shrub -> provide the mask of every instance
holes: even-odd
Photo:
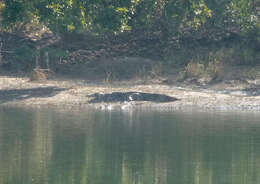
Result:
[[[218,60],[215,57],[214,60],[208,63],[204,73],[206,73],[204,74],[212,79],[210,80],[219,80],[223,79],[224,75],[225,75],[224,72],[224,68],[223,63]]]
[[[204,65],[199,63],[192,60],[186,67],[185,70],[184,78],[191,78],[195,77],[196,78],[201,76],[204,72]]]

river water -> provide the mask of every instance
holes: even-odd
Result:
[[[256,113],[222,112],[173,111],[169,112],[146,110],[120,111],[105,111],[90,109],[60,109],[0,108],[0,184],[127,184],[255,184],[260,183],[260,116]]]

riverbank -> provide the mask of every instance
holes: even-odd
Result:
[[[149,107],[159,109],[174,109],[197,108],[208,110],[241,110],[260,111],[260,96],[258,93],[258,88],[249,88],[242,85],[242,83],[233,85],[231,81],[219,83],[214,85],[201,87],[183,83],[181,84],[176,83],[171,85],[167,84],[137,84],[132,81],[126,81],[116,82],[110,85],[102,83],[98,84],[94,84],[83,80],[76,80],[60,79],[32,82],[26,77],[0,76],[0,100],[1,106],[53,106],[62,107],[66,106],[70,107],[81,106],[89,106],[104,109],[121,109],[125,110],[134,108],[145,107]],[[90,95],[95,93],[106,94],[112,93],[113,92],[141,92],[146,93],[161,94],[176,98],[176,101],[160,103],[156,102],[146,101],[116,102],[112,102],[90,103],[91,98]],[[253,81],[256,87],[259,81]]]
[[[127,109],[143,107],[149,107],[161,109],[177,109],[190,108],[228,110],[241,110],[260,111],[260,67],[258,63],[260,56],[257,47],[242,44],[241,39],[211,41],[204,44],[198,44],[197,40],[186,39],[177,41],[173,40],[165,45],[155,39],[146,38],[125,34],[100,40],[94,37],[70,37],[62,38],[49,34],[39,37],[19,36],[2,31],[1,35],[3,43],[0,66],[0,106],[65,106],[72,107],[89,106],[104,109]],[[91,103],[91,94],[110,94],[114,92],[120,92],[125,93],[134,92],[166,95],[177,99],[176,101],[159,103],[155,100],[119,101]]]

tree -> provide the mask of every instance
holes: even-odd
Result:
[[[105,0],[89,0],[85,1],[79,0],[34,0],[30,1],[26,0],[5,0],[2,13],[3,19],[2,24],[8,28],[18,22],[27,23],[32,19],[36,19],[43,23],[53,31],[60,34],[68,32],[90,32],[96,35],[110,33],[118,33],[126,31],[132,31],[141,30],[148,33],[155,33],[159,36],[161,40],[166,41],[173,36],[184,34],[186,30],[213,34],[208,30],[215,30],[225,32],[235,32],[238,34],[251,34],[251,31],[258,32],[259,28],[259,19],[257,9],[257,4],[260,0]]]

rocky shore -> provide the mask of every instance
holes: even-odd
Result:
[[[115,109],[119,109],[124,110],[143,107],[147,108],[166,109],[179,109],[192,108],[208,110],[216,110],[231,111],[235,110],[254,111],[260,111],[260,95],[258,95],[258,88],[246,88],[241,85],[233,85],[229,84],[207,87],[208,88],[189,85],[188,84],[184,85],[173,84],[169,85],[157,84],[135,84],[132,82],[119,83],[114,83],[110,85],[101,84],[92,84],[83,80],[67,80],[63,79],[32,82],[26,77],[20,77],[0,76],[0,106],[56,106],[60,107],[71,106],[89,106],[97,108],[110,110]],[[95,94],[107,95],[116,94],[132,95],[131,97],[134,100],[128,100],[96,101],[94,100]],[[161,95],[173,100],[165,101],[151,100],[147,100],[145,96],[139,96],[147,93],[149,97],[150,94]],[[124,96],[124,98],[131,98],[129,96]]]

